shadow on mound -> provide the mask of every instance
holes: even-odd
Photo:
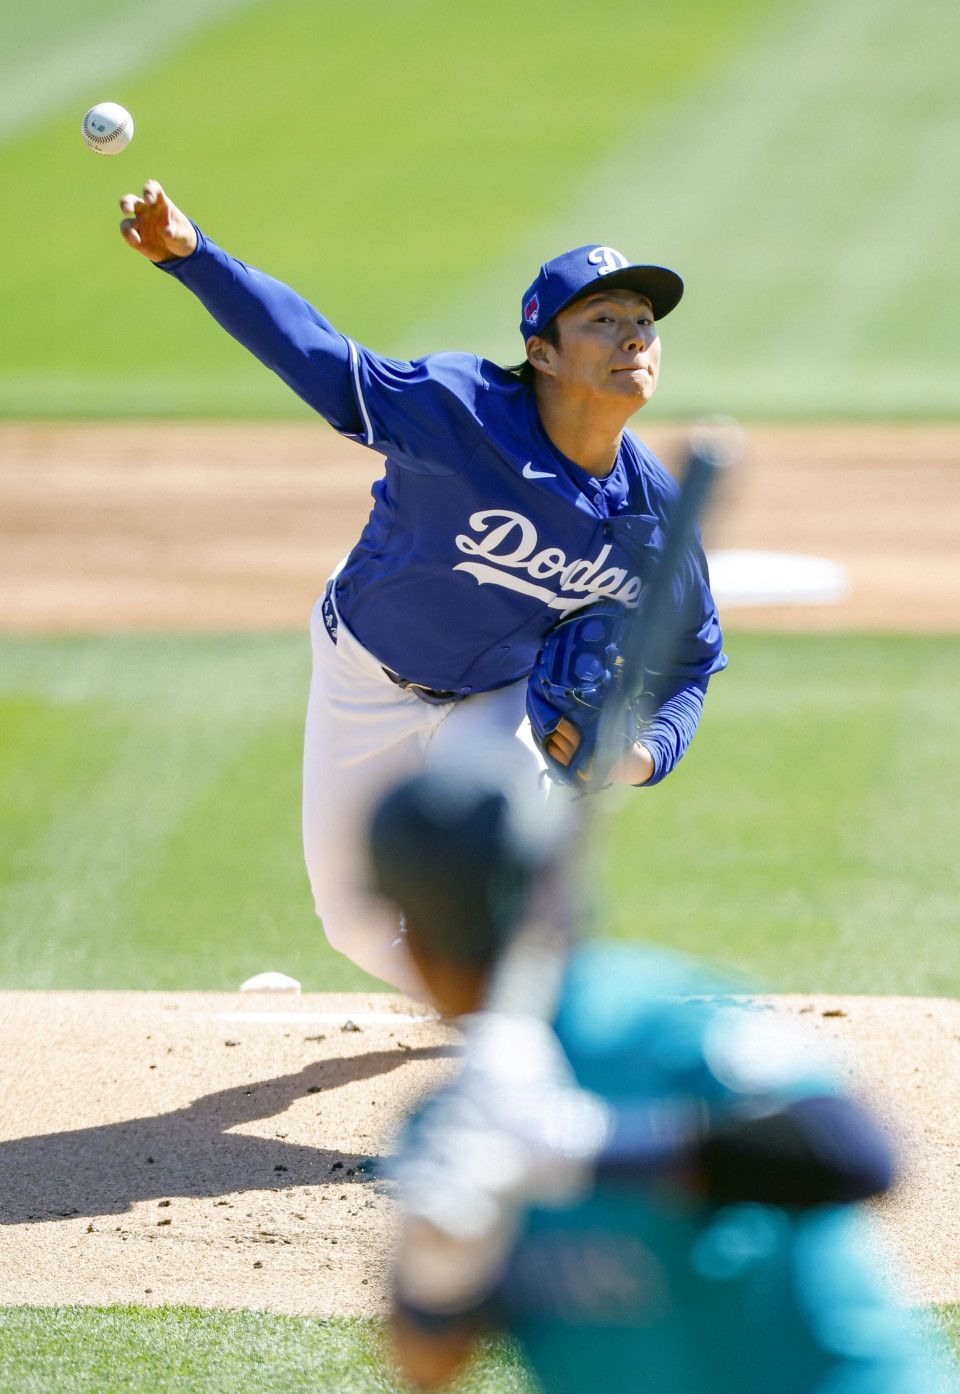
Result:
[[[201,1097],[188,1106],[167,1113],[66,1132],[27,1137],[0,1143],[0,1224],[11,1224],[126,1213],[137,1202],[164,1197],[214,1197],[239,1191],[274,1190],[331,1183],[341,1187],[350,1180],[345,1173],[370,1158],[322,1147],[323,1108],[318,1121],[317,1148],[233,1133],[229,1130],[260,1119],[278,1116],[300,1098],[387,1073],[409,1061],[449,1058],[459,1054],[454,1046],[428,1046],[405,1051],[379,1050],[338,1059],[314,1062],[297,1073],[249,1083]],[[371,1171],[365,1168],[355,1180],[369,1179]]]

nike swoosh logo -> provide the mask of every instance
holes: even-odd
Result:
[[[545,478],[554,478],[557,476],[552,472],[547,472],[536,470],[532,467],[532,462],[527,462],[524,466],[522,472],[524,477],[529,480]]]

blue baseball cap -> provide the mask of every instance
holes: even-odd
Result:
[[[541,331],[544,325],[560,311],[589,290],[600,280],[608,288],[624,288],[636,291],[649,299],[656,320],[663,319],[679,302],[684,290],[682,278],[671,269],[659,266],[631,264],[623,254],[608,246],[588,244],[567,252],[545,263],[522,298],[521,332],[525,340]]]

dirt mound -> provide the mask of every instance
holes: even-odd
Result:
[[[0,1111],[0,1303],[178,1303],[311,1314],[367,1314],[383,1311],[395,1213],[390,1184],[376,1171],[406,1110],[456,1068],[457,1034],[403,999],[391,996],[310,995],[295,999],[200,994],[9,992],[0,994],[0,1048],[8,1065]],[[794,1015],[839,1049],[840,1065],[896,1137],[907,1161],[906,1179],[893,1196],[874,1208],[889,1245],[883,1264],[912,1301],[960,1301],[960,1186],[955,1127],[960,1108],[960,1003],[918,999],[788,997],[752,1000],[744,1005]]]

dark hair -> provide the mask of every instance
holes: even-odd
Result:
[[[537,799],[530,807],[508,785],[480,782],[466,772],[431,770],[415,775],[390,792],[376,810],[369,835],[374,889],[395,903],[403,911],[408,935],[430,954],[458,964],[485,967],[493,962],[524,916],[539,877],[555,852],[556,832]]]
[[[522,362],[508,367],[507,371],[517,376],[525,386],[532,389],[537,371],[530,362],[528,358]],[[539,337],[554,348],[559,348],[560,342],[560,325],[555,315],[542,328],[539,332]]]

